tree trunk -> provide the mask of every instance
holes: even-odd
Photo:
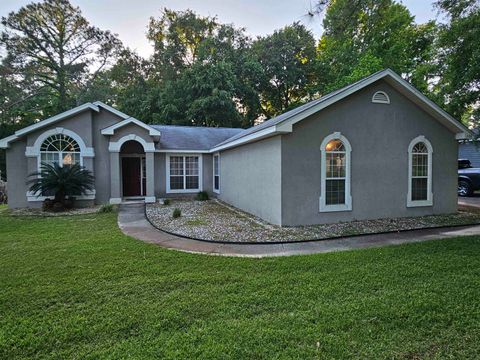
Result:
[[[63,206],[65,202],[65,193],[62,191],[57,191],[55,194],[55,196],[54,201],[57,202],[61,203]]]

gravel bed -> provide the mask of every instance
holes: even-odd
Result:
[[[464,225],[480,223],[480,213],[462,211],[455,214],[429,216],[410,218],[399,218],[344,222],[332,224],[294,227],[282,227],[270,224],[258,218],[215,200],[203,201],[196,201],[180,199],[171,201],[169,205],[153,204],[148,204],[146,208],[147,217],[158,228],[184,236],[213,241],[248,242],[270,242],[297,241],[328,238],[342,236],[414,229],[418,229],[445,226]],[[176,207],[181,210],[181,217],[174,219],[171,214]]]
[[[100,206],[92,206],[94,207],[77,208],[61,212],[56,212],[44,211],[41,209],[22,208],[18,209],[4,209],[7,211],[13,216],[29,216],[48,217],[67,216],[89,214],[99,212]]]

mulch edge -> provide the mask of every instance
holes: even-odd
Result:
[[[144,209],[144,215],[146,219],[154,228],[167,234],[190,240],[194,240],[208,243],[244,245],[267,245],[290,244],[304,243],[313,242],[333,240],[344,239],[372,235],[380,235],[398,233],[402,233],[423,230],[455,228],[476,226],[480,225],[480,222],[476,222],[471,224],[443,225],[410,229],[392,230],[380,232],[363,233],[348,235],[342,235],[324,238],[309,239],[303,240],[270,241],[260,242],[241,242],[229,240],[215,240],[198,238],[180,234],[164,229],[154,224],[147,215],[146,203]]]

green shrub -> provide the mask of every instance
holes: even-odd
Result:
[[[167,206],[170,205],[171,202],[170,199],[164,199],[163,201],[163,205]]]
[[[114,208],[115,207],[111,204],[104,204],[99,208],[98,212],[101,213],[109,213],[113,212]]]
[[[179,218],[181,215],[181,210],[179,208],[175,208],[173,211],[172,217],[175,218]]]
[[[209,196],[207,192],[205,191],[200,191],[196,196],[196,200],[200,201],[204,201],[209,200]]]

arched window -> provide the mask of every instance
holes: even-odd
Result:
[[[321,147],[321,186],[320,211],[324,212],[333,211],[346,211],[352,209],[352,205],[350,189],[350,160],[351,146],[346,138],[337,132],[326,137],[323,141]]]
[[[48,137],[44,140],[40,147],[40,162],[50,164],[59,164],[60,166],[77,164],[81,164],[80,147],[78,143],[74,139],[67,135],[60,133],[59,134],[55,134]]]
[[[433,204],[432,185],[432,156],[433,150],[429,141],[424,136],[419,136],[410,143],[408,151],[409,157],[409,176],[407,206],[411,207],[418,206],[430,206]]]

